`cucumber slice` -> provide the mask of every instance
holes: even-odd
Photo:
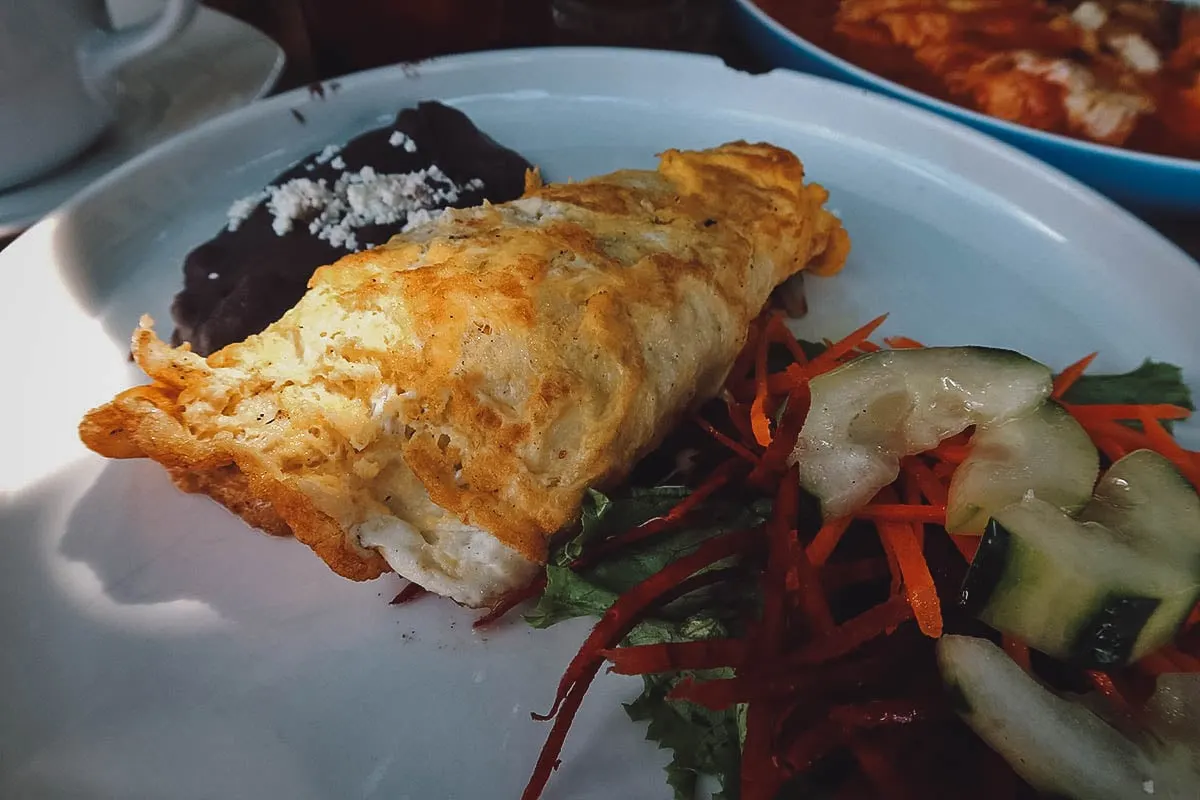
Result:
[[[963,585],[962,603],[983,621],[1052,656],[1090,667],[1107,667],[1132,661],[1170,640],[1200,597],[1200,578],[1191,567],[1146,551],[1129,537],[1095,522],[1079,522],[1044,500],[1029,497],[998,512],[990,522]]]
[[[955,471],[951,481],[947,511],[947,530],[953,533],[981,534],[993,513],[1020,500],[1029,492],[1071,514],[1080,511],[1090,501],[1099,470],[1099,455],[1089,436],[1068,412],[1055,402],[1047,401],[1029,414],[978,428],[971,440],[969,455]]]
[[[860,357],[811,381],[811,407],[789,462],[800,466],[800,484],[820,501],[826,519],[847,514],[870,501],[876,492],[897,478],[900,457],[927,450],[972,425],[985,424],[1026,414],[1041,404],[1051,391],[1051,370],[1017,352],[979,347],[956,347],[882,351]]]
[[[1200,496],[1168,459],[1151,450],[1140,450],[1130,453],[1113,464],[1097,484],[1094,498],[1080,515],[1080,519],[1096,522],[1120,534],[1146,552],[1158,553],[1165,559],[1175,559],[1191,565],[1194,574],[1200,575]]]
[[[1086,708],[1052,694],[1022,670],[995,645],[984,639],[952,635],[943,637],[937,644],[938,661],[943,680],[962,702],[960,712],[965,722],[1027,781],[1041,791],[1078,800],[1123,800],[1150,796],[1170,798],[1187,796],[1162,791],[1155,783],[1156,767],[1137,746]]]

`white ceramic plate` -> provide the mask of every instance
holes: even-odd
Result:
[[[1148,355],[1182,364],[1192,384],[1200,384],[1200,268],[1152,231],[1089,190],[1004,145],[912,107],[840,85],[789,73],[750,77],[707,58],[645,52],[557,50],[478,54],[352,76],[322,100],[297,91],[236,111],[157,148],[116,171],[0,253],[0,338],[5,348],[0,414],[8,430],[0,464],[0,710],[0,796],[27,798],[460,798],[516,798],[547,730],[527,714],[543,708],[586,623],[535,633],[517,621],[481,636],[470,632],[471,614],[430,598],[404,608],[388,607],[396,581],[355,584],[334,577],[304,546],[255,533],[207,499],[177,493],[156,465],[108,462],[85,452],[73,433],[81,413],[140,378],[127,361],[127,336],[146,310],[165,322],[184,254],[222,226],[226,208],[302,155],[366,129],[413,101],[437,97],[462,109],[498,140],[520,150],[555,180],[654,163],[654,153],[666,147],[701,147],[739,138],[770,140],[800,153],[812,178],[826,185],[856,244],[842,276],[812,280],[803,334],[838,336],[883,311],[893,312],[885,330],[943,344],[979,343],[1015,347],[1059,366],[1097,348],[1104,368],[1130,368]],[[665,759],[618,705],[638,693],[638,680],[601,679],[583,707],[549,798],[669,797],[660,768]]]
[[[284,53],[275,42],[248,24],[202,6],[186,30],[173,43],[123,67],[115,93],[116,122],[108,132],[81,156],[33,182],[0,192],[0,238],[20,231],[123,162],[154,145],[201,122],[265,96],[275,84],[285,64]],[[162,0],[107,0],[114,27],[121,28],[142,20],[158,10]]]

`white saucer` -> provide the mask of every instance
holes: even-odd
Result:
[[[128,65],[121,73],[115,101],[118,120],[105,136],[80,157],[38,180],[0,193],[0,237],[14,234],[38,220],[96,179],[160,141],[208,119],[264,96],[272,89],[285,64],[285,55],[276,43],[256,29],[228,16],[202,6],[188,29],[172,44]],[[109,8],[115,27],[125,27],[155,12],[160,3],[155,0],[109,0]]]

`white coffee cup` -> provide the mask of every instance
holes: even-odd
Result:
[[[107,101],[117,68],[128,61],[168,43],[188,24],[196,10],[197,0],[166,0],[162,13],[148,22],[120,31],[112,31],[105,0],[0,0],[0,190],[27,181],[76,156],[99,137],[112,120],[112,110]]]

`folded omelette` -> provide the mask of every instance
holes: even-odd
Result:
[[[826,190],[803,182],[803,166],[791,152],[769,145],[739,142],[704,151],[663,153],[657,171],[626,170],[580,182],[546,186],[532,173],[524,197],[509,203],[449,212],[372,250],[351,255],[317,271],[299,303],[263,332],[202,358],[185,345],[173,349],[157,337],[147,318],[133,335],[133,356],[152,382],[126,391],[85,416],[79,430],[85,445],[108,458],[152,458],[186,491],[206,493],[255,527],[307,543],[337,574],[361,581],[391,571],[466,605],[483,606],[532,579],[546,558],[548,538],[576,521],[586,489],[612,487],[692,408],[716,394],[771,290],[801,268],[826,275],[842,267],[850,243],[836,216],[823,209]]]

